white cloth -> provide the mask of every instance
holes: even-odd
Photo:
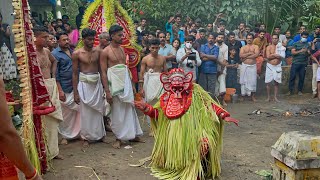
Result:
[[[113,97],[113,102],[111,108],[111,113],[110,117],[111,121],[111,128],[117,139],[122,140],[130,140],[134,138],[143,134],[135,108],[133,103],[134,99],[133,91],[131,81],[129,74],[129,71],[126,65],[122,64],[119,64],[109,68],[107,73],[108,77],[109,85],[109,89]]]
[[[226,69],[225,67],[222,73],[222,74],[219,75],[216,82],[215,90],[216,96],[218,96],[222,94],[226,93]]]
[[[265,79],[265,83],[269,83],[273,81],[275,81],[279,83],[283,82],[282,81],[282,70],[281,63],[277,65],[273,65],[269,63],[267,63],[266,68]]]
[[[320,67],[318,67],[317,70],[317,82],[320,82]]]
[[[73,92],[69,93],[65,93],[66,99],[66,101],[65,102],[61,102],[62,111],[63,119],[64,121],[59,124],[59,132],[62,136],[64,138],[69,139],[73,139],[77,137],[80,133],[81,121],[80,116],[79,105],[74,102],[74,96]]]
[[[256,64],[251,65],[243,63],[242,64],[240,70],[240,76],[241,92],[242,96],[249,95],[250,97],[252,92],[256,92],[257,82],[257,68]]]
[[[99,73],[91,74],[85,74],[80,71],[79,77],[78,90],[81,101],[80,104],[81,128],[80,134],[82,139],[93,141],[100,140],[106,135],[103,117],[105,110],[105,102],[103,97],[104,91],[101,82]]]
[[[154,73],[152,69],[148,69],[150,70],[144,74],[144,83],[143,87],[145,95],[145,100],[148,104],[149,103],[154,100],[157,100],[163,92],[163,88],[160,78],[161,73],[155,72]]]
[[[319,68],[317,63],[312,63],[313,76],[312,77],[312,88],[313,94],[317,94],[317,83],[319,76],[318,78],[319,74]]]
[[[47,141],[48,153],[49,154],[48,159],[51,160],[59,154],[58,139],[58,129],[59,123],[63,120],[61,106],[59,99],[59,95],[57,86],[56,81],[53,77],[49,79],[44,79],[44,82],[50,96],[50,99],[56,110],[53,112],[47,115],[42,116],[42,121],[43,119],[46,141]]]
[[[3,79],[8,80],[13,79],[17,77],[16,65],[13,57],[12,54],[8,48],[5,44],[1,45],[0,43],[1,48],[0,51],[0,75],[3,75]]]
[[[200,66],[202,61],[201,60],[198,51],[192,48],[191,51],[195,53],[196,53],[196,60],[190,60],[187,58],[183,61],[182,62],[182,57],[186,55],[186,49],[184,48],[180,48],[177,52],[176,57],[177,61],[179,64],[179,68],[182,68],[186,74],[187,73],[192,72],[193,74],[193,79],[195,82],[196,78],[196,68]],[[194,67],[193,68],[189,68],[187,65],[188,63],[192,63]]]
[[[282,58],[285,58],[285,55],[286,47],[283,46],[282,43],[279,42],[276,46],[276,54],[280,55]]]

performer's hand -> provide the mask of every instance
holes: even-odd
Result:
[[[78,93],[74,93],[74,101],[76,104],[80,104],[80,98]]]
[[[145,97],[145,93],[143,88],[141,88],[139,92],[143,98]]]
[[[66,97],[63,91],[59,91],[59,97],[60,101],[65,102],[66,101]]]
[[[144,111],[146,107],[146,103],[142,100],[143,101],[134,101],[134,104],[136,108],[142,111]]]
[[[106,96],[107,102],[111,105],[113,101],[112,100],[112,96],[110,92],[106,92]]]

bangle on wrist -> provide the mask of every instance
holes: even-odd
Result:
[[[37,171],[35,168],[34,171],[32,175],[30,176],[25,176],[26,180],[30,180],[34,179],[37,175]]]

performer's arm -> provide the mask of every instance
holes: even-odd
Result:
[[[135,101],[134,103],[137,109],[141,110],[144,114],[149,116],[151,118],[156,120],[157,119],[159,114],[158,115],[158,110],[153,108],[151,105],[146,103],[142,101]]]
[[[12,123],[11,117],[10,117],[7,105],[6,103],[4,83],[1,76],[0,78],[0,112],[1,116],[0,121],[0,152],[3,152],[8,159],[19,169],[24,173],[26,177],[31,177],[35,174],[35,169],[31,164],[26,155],[21,139],[18,134]],[[34,179],[40,179],[40,177],[38,177]]]
[[[79,56],[77,51],[72,54],[72,82],[73,86],[74,98],[75,103],[79,104],[80,103],[80,99],[78,89],[77,89],[79,77],[78,78],[79,74]]]
[[[101,52],[99,61],[100,61],[100,72],[102,80],[102,84],[103,84],[106,95],[107,100],[109,104],[112,104],[112,97],[109,89],[107,73],[108,67],[108,51],[106,49],[108,48],[106,48]]]
[[[212,104],[212,107],[216,114],[219,118],[228,122],[232,122],[236,124],[238,127],[238,123],[239,121],[235,119],[230,117],[230,113],[229,113],[221,107],[215,104]]]

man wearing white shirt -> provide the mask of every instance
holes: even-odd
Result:
[[[166,34],[164,32],[160,32],[159,34],[160,44],[160,48],[158,54],[164,56],[164,57],[166,60],[166,66],[168,69],[169,72],[172,67],[172,60],[176,59],[175,58],[174,48],[170,44],[166,44]]]
[[[176,57],[178,64],[179,62],[179,67],[183,69],[185,72],[186,73],[192,72],[193,74],[193,82],[195,82],[196,78],[196,68],[200,66],[201,64],[201,60],[198,51],[196,50],[192,47],[193,39],[194,39],[193,36],[189,36],[191,35],[187,36],[184,43],[185,43],[185,47],[178,50]]]
[[[224,100],[224,96],[226,92],[226,69],[225,65],[227,64],[228,56],[228,47],[224,42],[225,37],[224,33],[219,33],[216,39],[216,43],[215,45],[219,47],[219,51],[218,62],[219,62],[218,69],[218,77],[217,81],[216,90],[215,90],[217,95],[221,96],[223,105],[226,105],[226,103]]]

